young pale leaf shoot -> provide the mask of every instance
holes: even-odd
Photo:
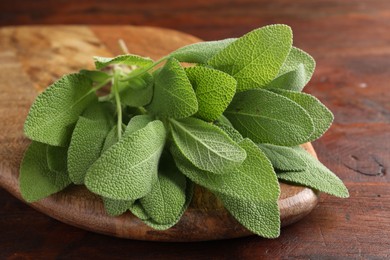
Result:
[[[307,187],[339,197],[348,197],[348,190],[338,177],[298,145],[315,140],[325,133],[332,123],[333,115],[317,98],[300,92],[310,80],[315,68],[314,58],[292,45],[292,29],[286,25],[270,25],[252,31],[239,38],[195,43],[178,49],[155,61],[149,58],[131,54],[114,57],[95,57],[96,70],[82,70],[78,73],[65,75],[40,94],[32,105],[24,126],[25,135],[33,140],[26,152],[21,164],[19,181],[22,197],[30,203],[60,191],[69,185],[84,185],[91,192],[101,197],[107,214],[115,217],[129,211],[154,230],[166,230],[178,223],[190,204],[194,193],[194,185],[200,185],[199,190],[207,189],[239,223],[255,234],[268,238],[276,238],[280,233],[280,216],[278,201],[281,192],[278,180]]]

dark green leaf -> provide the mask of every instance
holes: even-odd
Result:
[[[269,143],[277,145],[290,146],[298,145],[307,142],[314,130],[313,122],[309,114],[301,106],[285,97],[263,89],[256,89],[236,94],[234,99],[225,112],[225,115],[233,125],[244,137],[248,137],[257,143]]]
[[[195,93],[185,72],[178,61],[172,58],[170,58],[160,72],[155,76],[154,93],[151,103],[145,108],[153,114],[164,117],[179,118],[183,118],[188,117],[194,114],[198,111],[198,105]]]
[[[59,172],[55,172],[50,170],[47,163],[47,146],[44,144],[36,142],[32,142],[26,151],[20,168],[19,182],[21,195],[26,202],[34,202],[58,192],[62,190],[70,184],[71,182],[67,174],[66,170]]]
[[[90,93],[92,85],[92,81],[83,75],[79,74],[70,74],[64,76],[53,84],[38,96],[32,105],[24,125],[24,131],[26,135],[30,139],[55,146],[66,146],[70,138],[74,125],[82,111],[93,101],[96,101],[96,94]]]

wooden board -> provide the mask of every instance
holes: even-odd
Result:
[[[53,27],[35,26],[37,27],[12,27],[0,29],[0,114],[3,123],[0,127],[0,185],[21,200],[18,184],[18,170],[23,153],[29,142],[23,135],[23,124],[29,108],[37,94],[52,82],[64,74],[77,71],[83,68],[93,68],[92,56],[112,56],[120,53],[117,44],[118,36],[123,37],[127,44],[130,52],[156,59],[183,45],[199,41],[199,39],[189,35],[170,30],[145,27],[127,27],[116,28],[115,34],[111,34],[112,27],[57,26]],[[178,224],[166,231],[156,231],[148,227],[130,213],[117,217],[111,217],[105,214],[102,201],[82,187],[73,186],[60,193],[32,204],[31,206],[52,217],[69,224],[96,232],[120,237],[144,240],[169,241],[190,241],[211,240],[247,236],[252,234],[240,225],[222,206],[220,202],[210,193],[197,186],[194,200]],[[288,225],[307,215],[317,205],[318,197],[312,190],[307,188],[281,184],[282,192],[279,202],[282,225]],[[304,146],[315,156],[315,152],[309,143]]]

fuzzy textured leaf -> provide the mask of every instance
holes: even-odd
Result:
[[[332,123],[334,118],[332,112],[315,97],[309,94],[292,91],[281,89],[272,89],[276,93],[282,95],[297,103],[306,110],[312,119],[314,124],[314,131],[308,140],[309,141],[313,141],[317,139],[321,136],[328,130]]]
[[[47,145],[33,141],[25,152],[23,160],[20,169],[19,182],[21,194],[24,200],[28,202],[34,202],[58,192],[62,190],[70,184],[71,182],[65,170],[60,172],[55,172],[50,170],[47,163]]]
[[[157,230],[166,230],[170,228],[176,224],[180,219],[188,207],[192,200],[193,195],[194,191],[194,186],[192,182],[188,180],[186,182],[186,199],[185,203],[182,208],[180,213],[175,220],[170,223],[166,224],[162,224],[158,223],[149,217],[146,212],[143,208],[139,201],[136,201],[130,209],[130,210],[133,214],[139,218],[147,225]]]
[[[69,176],[74,184],[83,184],[87,171],[92,164],[100,157],[106,138],[112,127],[111,125],[99,120],[92,120],[81,116],[77,123],[72,136],[68,152],[68,166]]]
[[[286,171],[301,171],[306,169],[307,165],[303,159],[300,153],[298,152],[296,147],[291,147],[279,146],[268,144],[259,144],[260,149],[265,153],[267,157],[271,162],[274,168],[279,170]]]
[[[67,171],[67,155],[68,147],[63,147],[53,146],[47,145],[47,151],[46,151],[48,167],[50,171],[61,172]]]
[[[277,200],[267,200],[258,202],[254,202],[246,199],[242,199],[222,194],[216,193],[217,197],[223,202],[224,206],[233,216],[236,220],[249,230],[254,233],[263,237],[268,238],[277,238],[280,234],[280,215]]]
[[[235,79],[226,73],[206,67],[197,66],[195,67],[186,68],[185,70],[195,92],[198,103],[198,111],[195,116],[206,121],[213,121],[220,117],[231,101],[236,91],[236,87],[237,83]]]
[[[108,133],[104,141],[103,147],[101,151],[101,155],[102,154],[107,150],[113,145],[119,141],[119,138],[117,129],[117,125],[114,125],[110,131]],[[123,133],[126,128],[126,125],[122,124],[122,131]]]
[[[302,185],[333,195],[337,197],[346,198],[350,196],[347,189],[341,180],[332,172],[320,162],[302,148],[297,148],[303,159],[306,163],[308,167],[304,171],[284,172],[277,174],[278,179]]]
[[[175,160],[177,166],[181,172],[194,182],[210,190],[210,191],[241,199],[254,201],[277,200],[280,194],[279,185],[274,171],[270,162],[265,155],[251,140],[247,139],[240,142],[240,146],[248,153],[245,160],[238,168],[230,169],[228,173],[221,175],[214,174],[197,168],[181,154],[179,150],[174,146],[171,147],[171,152]]]
[[[104,197],[119,200],[135,200],[144,196],[150,192],[152,187],[153,183],[157,176],[157,172],[158,162],[165,143],[166,133],[163,123],[159,120],[155,120],[143,128],[135,132],[125,136],[115,144],[108,149],[88,170],[85,180],[85,184],[89,190]]]
[[[123,134],[127,135],[131,134],[147,126],[147,124],[148,124],[153,121],[153,118],[149,115],[139,115],[132,117],[127,126],[126,125],[125,133]]]
[[[183,118],[188,117],[194,114],[198,111],[198,104],[195,93],[187,76],[184,70],[180,64],[176,59],[170,58],[157,75],[155,77],[154,94],[151,103],[145,108],[153,114],[164,117],[177,118]]]
[[[217,123],[214,124],[217,126],[223,131],[234,141],[238,143],[242,141],[244,139],[240,133],[232,126],[224,124]]]
[[[301,91],[304,87],[310,80],[314,72],[315,68],[315,61],[310,55],[296,47],[292,47],[290,52],[280,70],[277,77],[271,82],[267,86],[267,88],[278,88],[291,90],[296,91]]]
[[[111,103],[105,102],[98,102],[85,110],[77,122],[71,138],[71,140],[68,151],[68,159],[67,164],[70,178],[74,184],[83,184],[86,173],[88,169],[100,156],[107,136],[114,124],[113,116],[114,112]]]
[[[232,102],[224,113],[233,125],[244,137],[248,137],[257,143],[268,143],[285,146],[292,146],[301,144],[308,141],[314,130],[313,122],[309,114],[301,106],[285,97],[263,89],[256,89],[236,94]]]
[[[157,180],[153,186],[151,192],[144,197],[140,199],[140,202],[145,211],[150,218],[157,223],[164,224],[169,224],[175,221],[182,214],[182,210],[186,200],[186,196],[185,192],[186,188],[186,179],[174,165],[173,160],[162,160],[165,162],[171,162],[173,165],[166,165],[168,163],[165,163],[165,167],[160,166]]]
[[[203,64],[207,63],[208,60],[216,54],[225,48],[230,44],[236,40],[235,38],[229,38],[224,40],[214,41],[209,41],[196,43],[182,47],[171,53],[170,56],[176,58],[178,61],[183,62]]]
[[[237,93],[245,90],[264,87],[272,81],[277,75],[292,47],[292,33],[291,28],[285,25],[270,25],[252,31],[241,37],[222,50],[209,60],[208,64],[214,68],[225,72],[233,76],[237,81]]]
[[[104,207],[107,213],[108,214],[112,216],[118,216],[123,214],[124,213],[133,205],[134,201],[132,200],[128,201],[120,200],[115,200],[103,197],[103,199]]]
[[[121,102],[126,105],[133,107],[139,107],[144,106],[150,103],[153,95],[153,77],[149,73],[145,73],[145,74],[139,77],[128,81],[119,82],[119,86],[121,98]]]
[[[24,132],[27,137],[33,140],[48,144],[54,146],[66,146],[70,138],[74,125],[82,111],[93,101],[96,100],[96,95],[93,93],[88,94],[92,86],[92,81],[83,75],[79,74],[70,74],[64,76],[50,86],[38,96],[32,105],[24,125]]]
[[[112,76],[105,72],[94,70],[80,70],[79,73],[84,75],[94,82],[96,82],[101,83],[106,81],[112,77]]]
[[[120,55],[113,58],[95,56],[94,58],[95,64],[96,69],[101,69],[109,65],[116,64],[121,64],[129,66],[135,65],[133,66],[144,67],[153,64],[153,60],[152,59],[130,54],[126,54],[124,55]]]
[[[233,167],[239,166],[246,158],[246,151],[237,144],[224,132],[216,126],[207,123],[199,119],[190,118],[179,120],[170,120],[170,124],[173,138],[175,144],[183,155],[193,164],[200,169],[214,173],[220,174],[225,172]]]

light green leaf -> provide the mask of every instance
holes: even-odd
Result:
[[[235,143],[229,136],[216,126],[207,123],[199,119],[190,118],[179,120],[170,119],[170,127],[171,125],[173,139],[175,144],[187,159],[197,167],[203,170],[219,174],[225,173],[226,171],[238,166],[245,160],[246,156],[245,150]]]
[[[248,153],[245,161],[237,168],[230,169],[227,174],[219,175],[208,172],[197,168],[186,159],[175,146],[171,146],[171,152],[175,160],[177,166],[181,172],[194,182],[208,189],[213,192],[224,194],[235,198],[239,198],[244,200],[259,201],[271,200],[273,201],[278,199],[280,193],[279,186],[275,173],[270,162],[265,155],[253,142],[248,139],[244,139],[239,145]]]
[[[164,117],[179,118],[184,118],[192,115],[196,113],[198,109],[198,105],[195,93],[185,72],[178,61],[172,58],[170,58],[161,70],[155,77],[154,94],[151,103],[146,108],[150,113]]]
[[[80,70],[79,73],[84,75],[91,80],[95,82],[102,83],[110,79],[112,76],[105,72],[93,70]]]
[[[164,224],[169,224],[176,221],[182,213],[182,210],[186,200],[185,189],[186,191],[186,177],[180,173],[180,172],[174,165],[173,159],[167,161],[164,157],[161,162],[168,162],[172,164],[170,166],[165,163],[165,167],[160,164],[159,168],[158,179],[153,186],[151,192],[144,197],[140,199],[140,202],[145,211],[150,218],[157,223]]]
[[[209,68],[198,66],[187,68],[185,70],[195,92],[198,103],[198,111],[196,116],[206,121],[213,121],[220,117],[231,101],[235,93],[237,83],[235,79],[229,75],[223,72]]]
[[[24,133],[30,139],[55,146],[66,146],[70,138],[74,125],[82,111],[93,101],[96,101],[96,94],[90,93],[92,85],[91,80],[80,74],[70,74],[64,76],[59,80],[54,83],[38,96],[32,105],[24,125]]]
[[[237,81],[237,93],[245,90],[264,87],[272,81],[277,75],[286,58],[290,51],[292,44],[292,32],[290,27],[285,25],[270,25],[252,31],[243,36],[232,43],[218,53],[208,61],[209,65],[217,69],[225,72],[233,76]]]
[[[99,102],[88,108],[78,120],[73,132],[68,152],[68,160],[67,164],[70,178],[74,184],[83,184],[86,173],[89,168],[100,156],[107,136],[114,125],[112,104]]]
[[[224,206],[233,216],[236,220],[249,230],[254,233],[263,237],[268,238],[277,238],[280,234],[280,215],[277,200],[267,200],[258,202],[254,202],[249,200],[234,197],[223,194],[216,193],[217,197],[223,202]]]
[[[135,65],[133,66],[144,67],[153,64],[153,60],[152,59],[130,54],[126,54],[124,55],[120,55],[113,58],[95,56],[94,58],[95,64],[96,69],[101,69],[109,65],[116,64],[121,64],[129,66]]]
[[[141,204],[139,200],[136,200],[133,205],[130,206],[129,209],[133,215],[134,215],[140,219],[140,220],[144,221],[150,219],[150,218],[145,210]]]
[[[85,184],[89,190],[104,197],[119,200],[135,200],[144,196],[150,192],[152,187],[153,183],[157,176],[157,172],[158,162],[165,143],[166,133],[163,123],[161,121],[155,120],[143,128],[135,132],[125,136],[105,152],[101,156],[89,169],[85,178]]]
[[[196,43],[185,46],[178,49],[170,54],[170,56],[175,58],[181,62],[196,63],[203,64],[207,63],[208,60],[216,54],[225,48],[230,44],[236,40],[235,38],[229,38],[224,40],[214,41],[209,41]]]
[[[312,119],[314,124],[314,131],[310,137],[307,141],[313,141],[317,139],[321,136],[328,130],[332,123],[334,118],[332,112],[315,97],[309,94],[292,91],[288,90],[278,89],[272,89],[272,91],[276,93],[284,96],[297,103],[306,110]]]
[[[60,191],[67,187],[71,182],[65,170],[60,172],[55,172],[50,170],[47,163],[47,156],[46,154],[47,148],[45,144],[39,143],[33,141],[26,151],[20,168],[19,183],[21,194],[24,200],[28,202],[34,202]]]
[[[143,208],[139,201],[136,201],[130,209],[133,214],[139,218],[147,225],[157,230],[166,230],[170,228],[175,225],[179,221],[191,202],[193,196],[194,186],[192,182],[188,180],[187,179],[186,188],[186,200],[184,205],[182,208],[180,213],[175,220],[170,223],[166,224],[162,224],[158,223],[149,217],[146,212]]]
[[[315,68],[315,61],[310,55],[303,51],[293,46],[286,60],[280,70],[277,77],[271,82],[267,86],[267,88],[278,88],[291,90],[296,91],[301,91],[311,78],[314,72]]]
[[[53,146],[47,145],[47,152],[46,150],[48,167],[51,171],[60,172],[67,172],[67,155],[68,147],[63,147]]]
[[[181,171],[185,175],[196,183],[207,188],[220,198],[227,210],[243,225],[251,231],[259,235],[270,238],[278,237],[280,230],[280,219],[279,210],[277,202],[280,192],[279,185],[271,164],[267,158],[255,144],[247,138],[239,144],[247,151],[247,157],[243,164],[236,169],[231,173],[223,175],[217,175],[204,171],[199,170],[181,155],[177,148],[173,146],[171,150],[174,156],[176,164]]]
[[[118,133],[117,129],[117,125],[114,125],[113,127],[108,133],[106,137],[104,142],[103,147],[100,154],[102,154],[113,145],[119,141]],[[122,124],[122,132],[124,132],[126,128],[126,125]]]
[[[122,132],[124,132],[124,135],[128,135],[134,133],[134,132],[139,130],[144,127],[154,119],[151,116],[147,115],[139,115],[132,117],[127,126],[123,124],[122,125]],[[114,126],[107,135],[106,139],[105,140],[101,154],[103,154],[106,150],[119,141],[117,126]]]
[[[302,90],[305,85],[306,76],[303,64],[299,64],[295,70],[287,72],[284,74],[276,78],[266,86],[267,89],[274,88],[286,89],[291,90],[298,91]]]
[[[214,124],[217,126],[223,131],[234,141],[238,143],[242,141],[244,139],[240,133],[232,126],[224,124],[221,124],[217,122]]]
[[[101,121],[88,119],[89,118],[80,117],[74,130],[68,152],[68,166],[69,176],[74,184],[83,184],[86,173],[90,166],[99,158],[105,142],[106,138],[112,127],[112,126]]]
[[[133,107],[139,107],[144,106],[150,103],[153,95],[153,77],[148,73],[146,73],[141,76],[133,79],[129,81],[122,81],[118,82],[120,91],[121,101],[124,105],[127,105]]]
[[[104,207],[107,213],[108,214],[112,216],[118,216],[123,214],[124,213],[133,205],[134,201],[132,200],[129,201],[115,200],[103,197],[102,200],[103,198]]]
[[[301,171],[306,169],[307,165],[298,151],[296,147],[291,147],[279,146],[268,144],[259,144],[260,149],[265,153],[267,157],[271,162],[274,168],[284,171]]]
[[[116,112],[115,106],[110,102],[99,102],[95,101],[97,102],[92,102],[83,112],[81,115],[85,118],[92,120],[96,120],[105,122],[107,124],[114,124],[115,122],[114,116]]]
[[[216,121],[217,124],[220,125],[227,125],[233,127],[233,126],[229,120],[222,114]]]
[[[299,148],[298,152],[299,151],[303,159],[306,163],[307,167],[304,171],[292,172],[282,172],[277,175],[280,180],[286,181],[302,185],[339,197],[343,198],[350,197],[347,189],[341,180],[332,172],[314,157],[307,152],[303,148]]]
[[[124,134],[127,135],[131,134],[143,128],[149,123],[153,121],[153,117],[152,117],[149,115],[139,115],[132,117],[127,126]]]
[[[263,89],[256,89],[236,94],[234,99],[225,112],[225,115],[233,125],[244,137],[248,137],[257,143],[268,143],[285,146],[292,146],[301,144],[307,142],[314,130],[313,122],[309,114],[301,106],[285,97]]]

